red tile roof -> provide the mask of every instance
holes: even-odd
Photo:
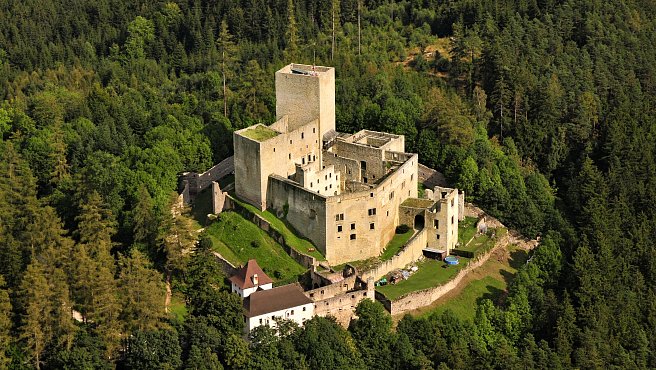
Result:
[[[244,267],[237,271],[237,273],[228,279],[237,285],[241,290],[255,287],[252,280],[253,275],[257,274],[258,278],[258,286],[268,284],[273,282],[263,271],[254,259],[250,259]]]
[[[259,290],[249,295],[243,302],[246,317],[253,317],[269,313],[313,303],[303,292],[299,284],[290,284],[266,290]]]

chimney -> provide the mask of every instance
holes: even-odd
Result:
[[[258,276],[257,274],[253,274],[252,279],[253,284],[257,286],[258,284]]]

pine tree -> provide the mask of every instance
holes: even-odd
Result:
[[[154,330],[161,326],[161,322],[165,319],[164,305],[165,301],[165,290],[160,273],[150,267],[150,263],[142,253],[133,248],[129,257],[121,257],[120,262],[119,287],[122,305],[121,320],[127,328],[126,332]]]
[[[76,300],[85,321],[94,323],[96,330],[106,343],[109,351],[116,349],[121,335],[119,319],[120,305],[118,298],[117,283],[114,277],[116,268],[114,259],[111,253],[112,242],[111,238],[115,231],[111,213],[102,203],[100,195],[94,191],[88,197],[87,201],[81,205],[81,213],[76,219],[78,223],[78,233],[80,242],[73,257],[75,264],[73,276],[76,295]]]
[[[331,60],[335,60],[334,59],[336,44],[336,31],[337,33],[339,28],[340,22],[340,0],[332,0],[331,5],[332,23],[331,21],[332,27],[332,32],[331,55]]]
[[[236,48],[233,40],[233,36],[229,32],[227,23],[225,19],[222,19],[221,25],[218,38],[216,44],[216,46],[220,54],[223,85],[224,117],[227,117],[227,76],[230,74],[233,62],[236,58],[235,54]]]
[[[20,289],[20,294],[23,310],[19,338],[24,341],[28,354],[33,362],[36,369],[40,370],[42,359],[42,355],[45,349],[52,337],[52,326],[50,320],[49,321],[51,304],[48,283],[43,268],[39,262],[33,262],[28,267],[23,278]]]
[[[132,227],[135,242],[147,242],[152,241],[155,227],[155,217],[153,213],[153,203],[150,194],[145,186],[140,186],[138,190],[137,199],[132,216]]]
[[[286,45],[284,53],[284,57],[287,62],[291,62],[295,61],[298,57],[298,44],[299,40],[295,12],[295,8],[293,0],[288,0],[287,9],[287,26],[285,34]]]
[[[0,274],[0,368],[7,368],[10,360],[7,356],[6,351],[11,341],[11,330],[12,326],[11,315],[12,308],[8,291],[4,279]]]

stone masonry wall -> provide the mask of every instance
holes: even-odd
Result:
[[[383,276],[396,269],[400,269],[417,260],[423,255],[423,250],[426,246],[427,240],[429,233],[427,229],[423,229],[414,235],[401,249],[397,254],[390,259],[378,265],[373,269],[361,273],[361,279],[365,281],[370,278],[375,280]]]
[[[487,261],[493,252],[506,245],[506,242],[500,240],[489,252],[472,261],[464,268],[457,273],[455,277],[444,284],[436,287],[407,294],[391,302],[388,301],[383,303],[393,316],[422,307],[429,305],[456,287],[465,276],[473,270],[479,267]],[[382,294],[376,296],[382,299]],[[508,238],[507,234],[504,238]]]
[[[311,192],[301,187],[293,182],[278,176],[271,176],[269,179],[269,186],[267,196],[268,201],[267,207],[270,211],[278,216],[284,215],[286,220],[297,230],[300,235],[307,238],[326,256],[326,199],[324,196]]]
[[[282,246],[286,253],[287,253],[295,260],[304,267],[309,268],[317,265],[317,260],[313,257],[296,250],[288,245],[283,235],[273,228],[268,221],[237,203],[234,200],[230,195],[226,195],[224,210],[232,210],[238,213],[248,220],[255,224]]]

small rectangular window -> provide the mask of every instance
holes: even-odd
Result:
[[[301,139],[304,139],[304,134],[302,131],[301,135]]]
[[[374,223],[370,223],[370,230],[374,230],[375,228],[375,224]]]
[[[372,191],[370,194],[370,197],[374,197],[374,193]]]
[[[394,191],[392,191],[391,193],[390,191],[389,198],[390,200],[394,198]]]
[[[290,138],[290,146],[292,144],[292,140]]]
[[[370,208],[372,209],[368,209],[368,214],[369,216],[373,216],[376,215],[376,208]]]
[[[451,219],[451,224],[454,224],[454,216],[452,216]]]
[[[439,229],[439,220],[434,220],[434,227],[435,229]]]
[[[306,311],[306,307],[303,307],[302,310],[305,311]]]
[[[350,240],[356,240],[356,234],[350,234]]]
[[[351,223],[350,228],[351,230],[355,230],[356,229],[356,225],[355,223]]]
[[[439,241],[440,238],[440,234],[437,234],[436,237]]]
[[[338,225],[337,228],[337,232],[342,232],[342,225]]]

